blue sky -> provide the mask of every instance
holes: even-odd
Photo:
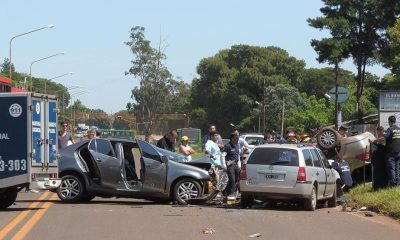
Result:
[[[146,28],[146,38],[156,47],[161,36],[166,44],[167,66],[171,73],[189,83],[196,74],[196,67],[201,59],[212,56],[222,49],[226,49],[235,44],[244,44],[262,46],[276,46],[285,50],[292,56],[305,61],[307,68],[313,67],[320,68],[327,66],[319,63],[315,60],[317,55],[310,45],[311,39],[319,39],[328,34],[308,26],[306,19],[321,16],[319,9],[323,6],[321,0],[283,0],[279,1],[265,0],[251,0],[245,1],[225,0],[180,1],[176,0],[162,1],[150,0],[142,1],[130,0],[100,1],[91,0],[81,1],[76,0],[62,1],[38,0],[34,1],[6,0],[1,2],[2,22],[0,37],[0,56],[1,62],[9,56],[9,41],[13,36],[51,24],[56,26],[51,29],[47,29],[14,39],[12,45],[12,61],[18,72],[28,73],[31,62],[44,57],[61,52],[66,54],[35,63],[32,67],[32,75],[36,77],[50,78],[70,72],[75,73],[53,80],[66,86],[79,85],[89,92],[77,97],[89,108],[99,108],[111,113],[125,109],[126,103],[131,101],[130,90],[138,84],[138,80],[124,74],[131,66],[130,62],[133,57],[129,49],[124,43],[129,40],[130,29],[135,26],[142,26]],[[388,71],[378,66],[366,69],[379,76],[383,76]],[[346,69],[355,72],[354,65],[349,61],[341,66]],[[70,93],[82,91],[78,88]]]

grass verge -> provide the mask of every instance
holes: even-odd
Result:
[[[369,210],[377,212],[383,215],[389,216],[396,219],[400,220],[400,189],[399,187],[384,189],[377,191],[373,191],[372,184],[367,184],[366,186],[362,185],[359,185],[353,188],[347,195],[348,206],[354,208],[367,207]]]

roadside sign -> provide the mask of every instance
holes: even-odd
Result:
[[[341,103],[347,100],[349,95],[349,93],[347,89],[339,86],[338,89],[338,103]],[[335,87],[331,89],[330,89],[328,93],[332,100],[332,101],[336,101],[336,87]]]
[[[384,127],[385,130],[389,127],[388,118],[392,115],[396,117],[397,122],[399,122],[400,120],[400,91],[383,91],[379,92],[379,125]]]
[[[379,97],[379,110],[382,111],[400,111],[400,92],[398,91],[389,91],[391,92],[381,91]]]

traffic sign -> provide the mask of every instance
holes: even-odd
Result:
[[[349,95],[349,93],[347,89],[343,87],[338,87],[338,103],[341,103],[347,100]],[[336,101],[336,87],[335,87],[331,89],[330,89],[328,93],[332,100],[335,101]]]

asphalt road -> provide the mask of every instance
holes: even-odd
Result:
[[[0,239],[29,239],[33,240],[54,239],[83,239],[87,240],[96,239],[191,239],[252,239],[249,235],[258,234],[257,239],[343,239],[386,239],[400,239],[400,223],[380,217],[365,217],[356,213],[342,212],[340,207],[333,209],[323,208],[313,212],[307,212],[295,206],[270,206],[258,205],[250,209],[228,208],[217,206],[178,206],[165,203],[156,203],[134,199],[96,198],[88,204],[64,204],[59,201],[55,193],[48,192],[38,193],[20,193],[16,203],[6,211],[0,211]],[[203,233],[208,229],[209,234]]]

